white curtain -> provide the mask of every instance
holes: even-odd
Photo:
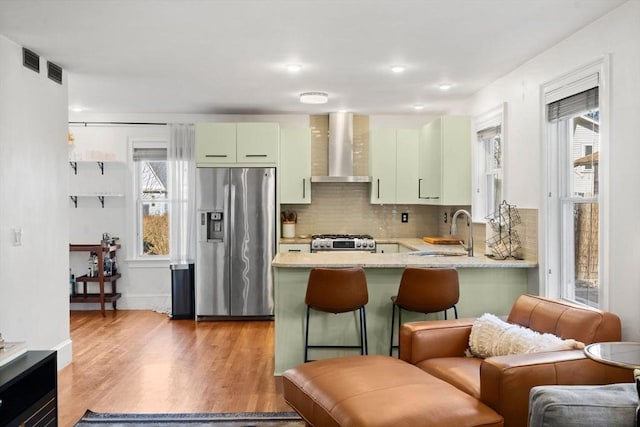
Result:
[[[170,264],[175,265],[194,264],[195,255],[195,129],[193,124],[170,124],[170,138],[167,156],[169,171],[170,223]]]

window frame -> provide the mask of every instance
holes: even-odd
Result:
[[[550,135],[547,117],[547,105],[555,101],[586,90],[585,83],[594,74],[598,74],[599,108],[599,125],[600,151],[598,183],[599,189],[597,197],[591,198],[581,198],[580,202],[587,203],[591,200],[597,200],[599,208],[598,271],[599,280],[598,297],[598,309],[609,310],[610,290],[609,286],[610,268],[609,258],[610,254],[609,175],[610,166],[609,159],[610,130],[609,105],[610,91],[608,81],[610,66],[610,56],[605,56],[541,85],[540,90],[542,152],[541,156],[543,186],[542,186],[539,241],[540,245],[540,291],[541,295],[568,300],[563,292],[564,280],[569,272],[566,267],[558,238],[568,225],[562,223],[565,217],[562,213],[562,209],[574,197],[563,197],[563,190],[566,186],[560,174],[560,165],[569,153],[563,153],[553,148],[556,142],[555,135]],[[562,235],[562,239],[573,239],[573,235]]]
[[[484,142],[480,139],[478,134],[484,130],[494,127],[500,126],[501,156],[501,174],[502,188],[501,199],[505,200],[505,164],[506,132],[506,119],[507,103],[504,102],[491,109],[475,117],[473,124],[473,156],[474,160],[473,165],[473,181],[472,210],[473,222],[478,223],[486,223],[488,215],[492,214],[493,210],[489,208],[488,198],[487,179],[489,173],[487,166],[486,150],[484,148]],[[499,203],[503,200],[498,200],[498,205]]]
[[[132,244],[129,253],[129,261],[134,263],[137,267],[169,266],[170,254],[164,255],[147,255],[143,254],[141,237],[142,233],[142,202],[139,196],[139,189],[140,183],[138,162],[134,160],[133,156],[135,149],[144,148],[164,148],[168,150],[168,141],[163,139],[142,139],[137,138],[129,140],[128,160],[130,164],[131,182],[131,204],[130,217],[132,222],[131,233],[130,235]],[[169,194],[169,188],[167,188],[167,195],[166,202],[168,205],[168,211],[170,216],[170,210],[171,194]],[[135,264],[138,260],[141,264]]]

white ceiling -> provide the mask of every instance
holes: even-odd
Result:
[[[362,114],[415,114],[412,105],[420,102],[425,108],[420,114],[439,113],[623,3],[621,0],[0,0],[0,34],[62,66],[68,77],[70,106],[81,105],[91,112],[282,114],[293,113],[314,114],[345,109]],[[306,91],[328,91],[329,103],[317,106],[302,105],[297,94]],[[293,76],[284,67],[290,63],[302,64],[302,70]],[[406,65],[406,71],[398,76],[389,70],[393,64]],[[439,91],[437,83],[448,82],[454,86],[447,92]]]

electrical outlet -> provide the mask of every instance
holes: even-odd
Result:
[[[401,222],[404,223],[408,223],[408,213],[401,213]]]
[[[447,212],[444,212],[443,217],[445,225],[448,221],[448,217]]]

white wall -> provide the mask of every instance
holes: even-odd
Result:
[[[128,145],[135,140],[154,141],[168,141],[168,126],[132,125],[113,126],[107,125],[73,125],[68,128],[76,139],[69,153],[70,158],[78,161],[78,174],[68,167],[70,194],[78,193],[107,192],[124,196],[106,196],[103,208],[96,197],[83,197],[78,199],[78,208],[69,200],[68,214],[70,219],[68,239],[72,243],[98,244],[104,232],[120,238],[121,248],[117,253],[119,272],[123,275],[117,282],[117,290],[124,295],[117,303],[119,309],[150,309],[166,313],[170,308],[170,276],[168,262],[133,262],[134,253],[133,236],[134,232],[132,174]],[[70,266],[75,275],[85,275],[89,253],[83,252],[70,253]],[[99,304],[71,304],[71,310],[99,310]],[[105,160],[103,176],[97,165],[97,160]],[[89,284],[89,292],[97,292],[97,284]],[[113,305],[107,304],[106,308],[111,309]],[[106,284],[107,292],[111,285]]]
[[[610,90],[610,171],[605,190],[609,200],[609,236],[610,250],[608,255],[609,271],[605,278],[609,291],[609,309],[620,316],[623,324],[623,338],[627,340],[640,340],[640,311],[636,308],[640,297],[640,276],[637,265],[640,255],[640,236],[636,222],[639,218],[640,202],[637,185],[640,180],[640,145],[638,141],[638,119],[640,115],[640,11],[640,1],[630,1],[501,78],[478,93],[467,103],[467,113],[477,116],[506,100],[507,108],[504,199],[520,207],[541,209],[543,187],[541,156],[543,139],[541,122],[542,118],[541,88],[543,84],[606,55],[611,58],[611,72],[606,83]],[[540,236],[544,236],[544,230],[540,229]]]
[[[0,195],[2,199],[0,206],[0,332],[7,341],[26,341],[30,350],[58,349],[58,366],[63,367],[71,361],[71,344],[69,330],[68,240],[67,173],[67,91],[66,74],[63,70],[64,82],[60,85],[47,78],[46,59],[40,58],[40,74],[36,73],[22,66],[22,48],[0,35]],[[13,245],[13,232],[15,228],[22,228],[22,246]]]

